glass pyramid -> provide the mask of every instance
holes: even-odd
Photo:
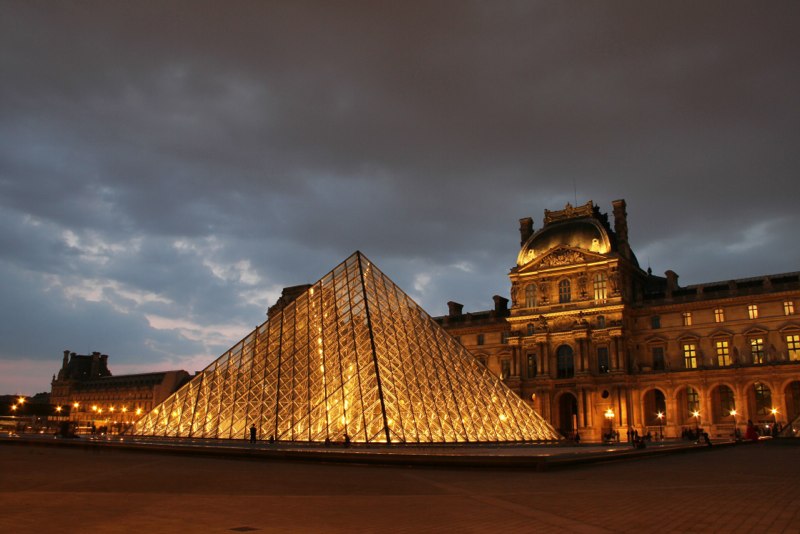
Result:
[[[355,253],[255,330],[137,422],[129,433],[140,436],[237,439],[247,438],[251,424],[256,426],[259,439],[302,442],[344,441],[346,434],[352,442],[371,443],[498,442],[560,439],[556,432],[545,420],[486,369],[359,251]]]

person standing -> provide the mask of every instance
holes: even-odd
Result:
[[[255,424],[253,424],[250,428],[250,443],[256,443],[256,434],[257,430]]]

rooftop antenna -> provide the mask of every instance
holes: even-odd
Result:
[[[577,195],[576,182],[574,176],[573,178],[573,183],[574,201],[574,205],[577,206]]]

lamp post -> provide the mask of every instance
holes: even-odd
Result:
[[[656,415],[659,421],[659,428],[660,440],[663,441],[663,428],[662,424],[663,424],[664,413],[663,413],[659,411]]]
[[[734,441],[738,441],[736,417],[738,413],[736,409],[731,409],[730,412],[731,417],[732,415],[733,421],[733,433]]]
[[[778,409],[773,407],[771,410],[771,414],[772,414],[774,419],[773,426],[772,435],[773,437],[777,437],[777,414],[779,413]]]
[[[604,416],[608,420],[610,425],[609,438],[610,441],[614,439],[613,418],[614,420],[615,415],[612,409],[610,408],[605,412]]]
[[[695,419],[696,430],[695,435],[696,435],[696,439],[699,439],[699,424],[700,412],[696,410],[695,409],[692,413],[692,414]]]

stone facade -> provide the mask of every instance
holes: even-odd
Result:
[[[595,442],[618,432],[624,440],[629,430],[668,437],[680,436],[683,430],[701,427],[713,437],[730,437],[735,423],[741,431],[748,419],[764,428],[776,422],[788,423],[800,414],[800,272],[680,287],[677,274],[668,270],[662,278],[642,269],[629,245],[625,200],[613,201],[613,226],[594,203],[545,212],[543,228],[535,232],[532,218],[520,220],[521,247],[515,267],[510,270],[511,309],[496,304],[493,310],[465,314],[457,303],[451,303],[448,315],[436,320],[525,400],[529,400],[548,421],[568,437],[578,431],[583,439]]]
[[[113,376],[107,366],[108,356],[95,352],[91,355],[80,355],[64,350],[62,367],[54,377],[51,386],[50,402],[53,406],[61,407],[65,417],[83,427],[89,427],[94,424],[96,428],[108,427],[110,431],[128,425],[160,403],[191,378],[188,372],[181,370]]]

